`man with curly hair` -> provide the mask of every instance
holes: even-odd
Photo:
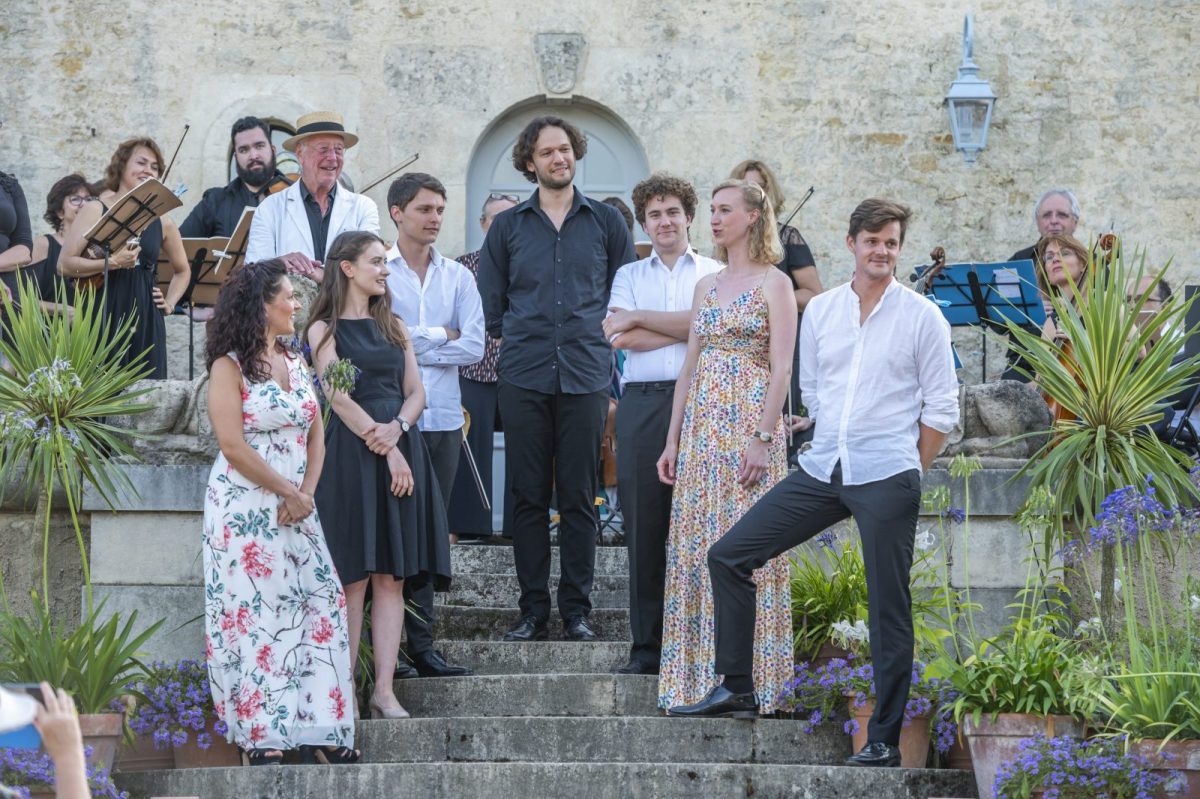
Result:
[[[611,350],[602,330],[610,286],[619,267],[636,259],[628,228],[615,208],[586,197],[573,183],[577,161],[586,154],[587,140],[575,126],[559,117],[543,116],[533,119],[518,136],[512,152],[513,166],[538,187],[527,200],[497,216],[483,244],[478,279],[489,335],[502,339],[498,367],[499,403],[506,430],[522,432],[506,437],[506,469],[512,476],[514,560],[521,590],[520,618],[504,636],[505,640],[543,640],[551,608],[548,587],[550,561],[549,516],[552,489],[557,495],[561,573],[557,600],[566,636],[573,640],[595,640],[589,621],[597,526],[594,502],[598,486],[598,462],[611,378]]]
[[[649,257],[621,267],[613,282],[609,312],[602,329],[614,348],[627,351],[622,381],[623,393],[616,417],[618,483],[629,559],[631,648],[629,662],[615,670],[619,673],[658,674],[662,642],[666,547],[671,514],[672,488],[658,480],[656,462],[666,443],[677,379],[686,355],[695,286],[702,277],[720,270],[721,264],[692,250],[688,234],[698,201],[694,187],[685,180],[658,172],[633,189],[634,215],[649,237],[653,248]]]

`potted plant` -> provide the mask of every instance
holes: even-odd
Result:
[[[1117,741],[1109,739],[1080,740],[1073,738],[1037,736],[1020,741],[1015,757],[1001,766],[997,773],[993,787],[996,799],[1023,799],[1040,796],[1050,799],[1094,799],[1101,796],[1110,799],[1132,799],[1151,796],[1159,789],[1171,789],[1171,779],[1151,772],[1141,758],[1122,752]]]
[[[27,749],[0,749],[0,784],[23,790],[32,799],[55,799],[55,774],[53,761],[49,755],[39,750]],[[91,747],[85,747],[87,780],[93,799],[127,799],[128,793],[118,790],[112,781],[108,769],[95,762]]]
[[[173,750],[174,765],[179,768],[237,765],[239,760],[238,748],[224,739],[228,728],[224,721],[216,718],[205,662],[195,660],[180,660],[173,662],[156,662],[150,666],[145,677],[133,686],[142,698],[129,718],[130,727],[137,735],[152,738],[156,748]]]

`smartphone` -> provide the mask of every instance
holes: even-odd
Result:
[[[37,749],[41,747],[41,738],[36,728],[31,723],[23,727],[0,734],[0,749]],[[40,685],[33,683],[25,683],[21,684],[7,684],[2,687],[14,693],[29,695],[37,701],[40,707],[42,700]]]

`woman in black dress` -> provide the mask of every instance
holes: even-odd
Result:
[[[171,312],[186,290],[189,282],[189,269],[177,224],[166,216],[151,224],[140,236],[140,245],[123,248],[109,257],[108,285],[94,289],[105,292],[104,312],[113,332],[130,316],[134,317],[132,338],[122,357],[124,364],[139,362],[147,365],[151,379],[167,378],[165,314]],[[99,202],[85,204],[66,233],[60,256],[60,273],[76,280],[76,290],[82,290],[87,278],[103,274],[104,260],[85,252],[85,235],[115,201],[148,179],[161,177],[165,166],[161,151],[152,139],[135,137],[120,144],[107,167]],[[165,297],[156,285],[158,258],[164,249],[174,270]]]
[[[25,270],[37,283],[43,303],[43,307],[50,311],[71,314],[73,301],[73,287],[59,275],[59,265],[65,230],[70,226],[83,206],[95,200],[95,193],[90,182],[82,174],[74,173],[60,179],[51,187],[46,199],[46,208],[43,218],[53,229],[53,233],[37,237],[33,242],[32,264]]]
[[[435,591],[448,591],[451,573],[446,514],[429,457],[415,423],[426,404],[420,376],[405,324],[392,314],[384,242],[372,232],[345,232],[335,239],[326,258],[326,274],[312,307],[304,337],[310,347],[315,369],[334,412],[327,430],[325,466],[314,497],[331,555],[346,592],[351,654],[357,654],[368,584],[372,593],[372,638],[375,662],[375,688],[370,703],[372,717],[403,718],[408,715],[394,695],[393,682],[404,618],[403,581],[433,581]],[[339,360],[348,360],[359,371],[352,390],[330,390],[329,367]]]
[[[31,262],[32,236],[27,204],[23,191],[15,177],[5,172],[0,172],[0,282],[2,286],[0,292],[7,290],[16,296],[16,272]]]

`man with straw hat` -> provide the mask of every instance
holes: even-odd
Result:
[[[341,115],[333,112],[315,112],[303,116],[297,121],[296,134],[283,142],[284,149],[295,153],[301,167],[301,177],[292,186],[267,198],[258,206],[251,227],[246,257],[248,263],[275,257],[282,258],[290,271],[320,282],[324,273],[323,264],[327,247],[341,232],[366,230],[378,235],[380,231],[376,204],[368,198],[339,186],[338,181],[344,166],[345,152],[357,143],[359,137],[345,130]]]

